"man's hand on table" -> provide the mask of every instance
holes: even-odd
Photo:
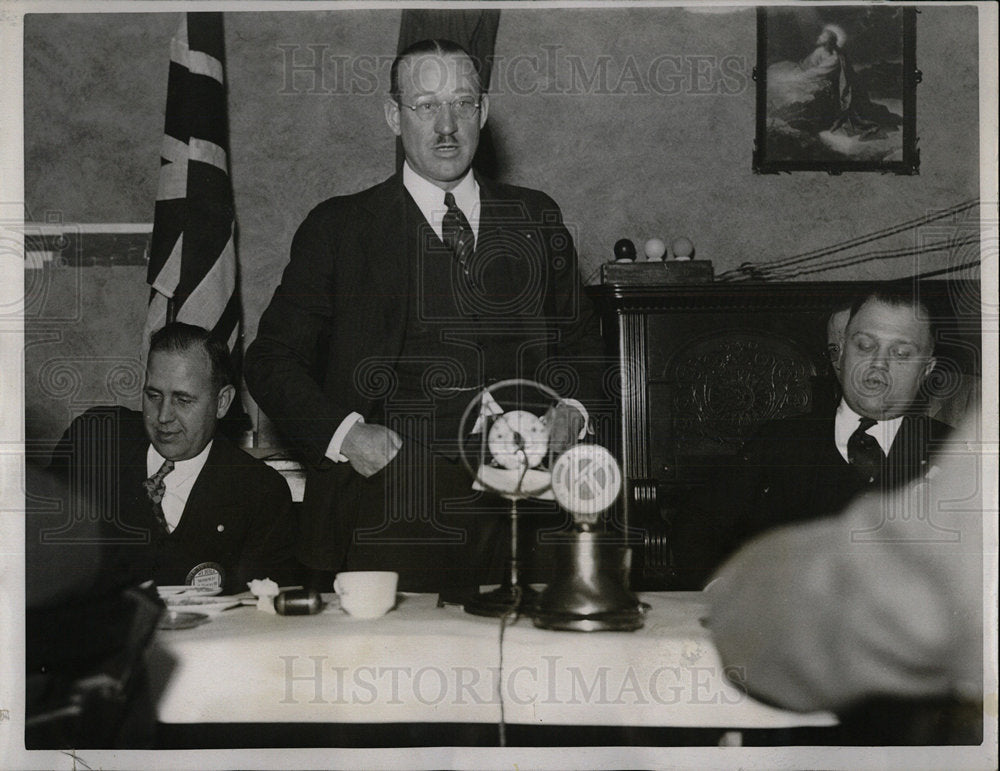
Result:
[[[395,458],[402,444],[402,440],[398,434],[385,426],[357,421],[345,437],[341,447],[341,452],[348,460],[353,468],[364,477],[370,477],[384,468]]]

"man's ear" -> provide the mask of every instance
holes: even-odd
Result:
[[[928,359],[921,376],[921,381],[925,380],[931,373],[936,365],[936,357],[931,356]]]
[[[841,367],[841,362],[843,346],[842,344],[834,343],[829,343],[827,347],[831,365],[835,373],[839,375]]]
[[[227,384],[219,391],[217,398],[217,407],[216,416],[219,420],[224,417],[228,411],[235,397],[236,392],[234,386]]]
[[[846,352],[847,345],[846,336],[845,339],[840,343],[839,350],[836,360],[832,362],[834,370],[837,375],[838,379],[842,379],[843,375],[843,364]]]
[[[482,94],[480,98],[480,129],[484,127],[487,120],[489,109],[489,98],[487,94]]]
[[[393,98],[387,97],[384,103],[384,110],[386,122],[397,137],[401,134],[400,121],[400,106]]]

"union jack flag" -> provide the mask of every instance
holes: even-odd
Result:
[[[144,352],[152,332],[173,320],[206,327],[227,344],[238,364],[241,357],[241,312],[234,233],[235,221],[229,162],[223,23],[221,13],[186,13],[177,34],[172,40],[161,164],[147,277],[151,290],[144,335]]]

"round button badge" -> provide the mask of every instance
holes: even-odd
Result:
[[[204,562],[195,566],[188,572],[185,582],[188,586],[221,588],[225,580],[225,572],[222,566],[216,562]]]

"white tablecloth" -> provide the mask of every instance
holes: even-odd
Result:
[[[709,634],[701,621],[707,609],[699,593],[643,594],[650,607],[643,629],[633,632],[573,633],[536,629],[527,617],[506,628],[501,655],[499,620],[470,616],[457,607],[437,608],[435,595],[402,595],[396,609],[376,620],[357,620],[340,611],[335,599],[316,616],[274,616],[247,606],[224,611],[194,629],[158,632],[151,670],[162,691],[157,705],[162,723],[272,722],[376,723],[395,722],[497,723],[501,718],[517,724],[769,728],[834,724],[828,714],[799,715],[758,704],[727,680]]]

